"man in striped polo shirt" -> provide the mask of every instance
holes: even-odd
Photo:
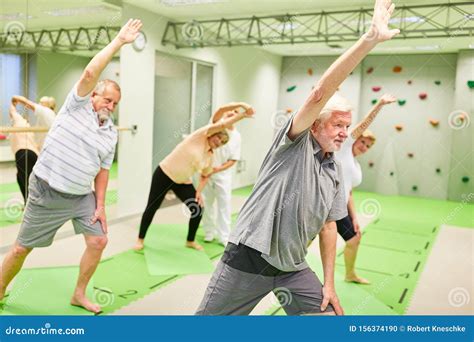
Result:
[[[30,178],[29,195],[20,231],[16,242],[4,259],[0,275],[0,300],[3,299],[7,286],[20,270],[27,255],[36,247],[50,246],[57,231],[65,222],[72,220],[76,234],[84,234],[86,248],[80,263],[80,270],[76,287],[70,303],[95,313],[99,313],[101,309],[99,305],[92,303],[85,295],[87,285],[96,269],[107,242],[107,226],[104,206],[110,168],[113,161],[117,139],[117,132],[110,117],[121,97],[120,87],[112,80],[97,81],[102,72],[115,54],[123,45],[133,42],[136,38],[142,25],[140,21],[131,19],[122,28],[116,37],[92,59],[85,69],[81,78],[69,94],[48,134],[41,154]],[[95,192],[91,191],[93,181]]]

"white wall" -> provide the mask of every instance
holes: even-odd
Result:
[[[153,109],[154,85],[154,70],[155,52],[160,51],[211,63],[215,65],[214,107],[232,101],[246,101],[256,108],[257,114],[255,119],[239,123],[238,128],[243,136],[242,156],[246,163],[246,169],[234,177],[234,188],[253,183],[261,163],[270,144],[273,133],[271,125],[271,117],[277,108],[281,58],[256,48],[241,47],[210,49],[176,50],[172,47],[163,47],[161,41],[167,20],[163,17],[129,5],[123,5],[123,19],[132,18],[140,18],[144,24],[142,29],[147,37],[147,46],[143,51],[137,52],[130,46],[123,47],[121,54],[121,83],[123,95],[120,111],[120,125],[138,124],[138,132],[135,136],[123,134],[119,151],[119,210],[123,216],[143,211],[147,199],[152,173],[152,149],[154,116]]]
[[[454,98],[454,102],[453,111],[457,112],[461,110],[465,111],[470,118],[459,125],[459,129],[451,129],[451,168],[449,176],[449,190],[448,197],[450,200],[465,201],[467,195],[474,193],[474,109],[474,89],[470,89],[467,85],[467,80],[474,80],[474,51],[468,50],[459,52],[457,61],[456,80],[455,84],[456,92]],[[467,175],[470,179],[468,183],[463,183],[462,178]],[[458,127],[455,122],[453,127]]]

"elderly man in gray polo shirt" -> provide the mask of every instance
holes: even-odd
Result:
[[[213,275],[197,312],[198,315],[248,315],[262,298],[272,291],[279,297],[284,299],[281,304],[288,315],[316,314],[343,314],[343,310],[339,303],[334,286],[334,270],[337,232],[335,221],[347,216],[341,170],[332,153],[339,150],[347,135],[347,130],[351,122],[351,107],[341,98],[333,95],[338,87],[367,54],[380,42],[390,39],[397,34],[399,30],[388,30],[388,20],[395,9],[390,0],[377,0],[370,29],[326,71],[301,108],[278,133],[262,165],[252,193],[242,208],[226,249]],[[319,233],[319,237],[324,277],[324,286],[305,262],[307,247]]]
[[[21,228],[16,242],[4,259],[0,276],[0,300],[4,297],[5,291],[8,285],[22,267],[24,261],[33,248],[50,246],[57,231],[65,222],[71,220],[76,233],[84,235],[86,248],[80,263],[79,277],[70,303],[95,313],[101,312],[100,306],[91,302],[85,295],[86,287],[95,271],[107,242],[107,227],[105,211],[105,197],[109,175],[109,170],[113,161],[117,139],[117,132],[110,117],[121,97],[120,87],[112,80],[97,81],[102,72],[115,54],[123,45],[133,42],[136,38],[142,25],[140,21],[131,19],[122,28],[116,37],[92,59],[85,69],[81,78],[69,94],[46,138],[43,149],[30,177],[29,195]],[[91,187],[93,182],[95,186],[95,193]]]

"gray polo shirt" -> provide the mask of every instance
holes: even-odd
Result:
[[[240,211],[236,225],[231,234],[229,241],[237,245],[242,244],[260,251],[264,259],[275,267],[283,271],[297,271],[308,267],[305,260],[308,245],[316,236],[326,222],[339,220],[347,216],[347,206],[345,201],[341,167],[332,154],[328,157],[324,157],[321,147],[313,137],[309,129],[302,133],[292,141],[287,137],[294,115],[278,133],[262,165],[255,185],[251,194]]]

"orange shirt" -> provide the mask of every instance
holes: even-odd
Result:
[[[191,177],[196,171],[205,175],[212,171],[212,158],[213,154],[207,140],[208,136],[207,133],[209,125],[197,130],[187,137],[175,147],[173,151],[159,164],[165,174],[169,177],[176,183],[181,184],[188,183],[191,181]]]

